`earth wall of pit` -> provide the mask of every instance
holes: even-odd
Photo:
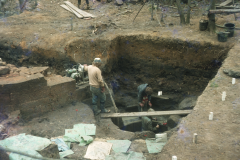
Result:
[[[73,62],[91,64],[94,58],[98,57],[102,59],[103,63],[102,69],[107,81],[110,80],[117,80],[122,85],[124,89],[136,89],[137,85],[144,83],[148,83],[153,86],[154,91],[156,91],[160,88],[165,92],[173,93],[180,92],[191,94],[191,93],[202,92],[209,81],[214,77],[231,47],[226,45],[218,44],[213,44],[209,42],[189,41],[181,39],[161,38],[156,36],[138,35],[134,35],[130,36],[118,36],[114,38],[97,39],[93,40],[88,39],[74,39],[68,42],[66,46],[66,56]]]

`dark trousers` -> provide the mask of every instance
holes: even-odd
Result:
[[[100,108],[102,112],[105,112],[106,111],[105,106],[106,97],[105,93],[103,93],[101,92],[101,88],[96,88],[92,86],[90,86],[90,90],[92,93],[92,102],[93,112],[96,113],[98,109],[97,105],[98,101],[99,98],[100,100]]]
[[[78,5],[81,5],[81,0],[78,0]],[[86,3],[89,4],[89,0],[86,0]]]

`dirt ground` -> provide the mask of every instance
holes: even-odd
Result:
[[[120,131],[110,120],[99,119],[99,117],[94,118],[92,112],[88,106],[80,102],[70,105],[28,122],[20,122],[25,126],[17,125],[9,129],[9,136],[15,135],[21,133],[25,133],[48,138],[63,135],[65,129],[71,129],[75,123],[95,123],[97,126],[96,139],[106,140],[107,139],[131,139],[133,144],[129,149],[133,151],[142,152],[150,160],[157,159],[170,159],[173,155],[177,156],[179,160],[230,160],[240,160],[240,133],[239,85],[240,81],[237,77],[235,86],[231,84],[231,78],[223,73],[224,68],[239,68],[239,48],[235,48],[235,52],[229,53],[227,58],[213,80],[218,84],[213,88],[210,81],[207,87],[199,98],[193,112],[183,119],[178,127],[178,131],[174,132],[160,154],[149,154],[146,149],[146,145],[142,141],[142,139],[136,139],[136,134],[129,132]],[[32,11],[25,11],[19,15],[14,15],[0,20],[0,43],[3,48],[13,48],[26,51],[26,55],[31,53],[27,51],[38,52],[43,56],[50,58],[64,57],[66,53],[66,45],[76,38],[80,38],[92,40],[99,39],[112,39],[117,36],[142,34],[148,36],[157,36],[173,38],[179,38],[187,40],[204,41],[214,44],[222,44],[217,41],[217,35],[211,35],[206,31],[199,31],[199,20],[207,17],[202,17],[203,10],[206,6],[199,4],[199,11],[191,11],[191,21],[190,25],[183,26],[179,25],[179,17],[171,17],[176,14],[178,10],[169,8],[162,8],[162,11],[158,11],[160,20],[160,12],[164,12],[164,23],[161,28],[154,13],[154,21],[151,21],[150,12],[146,4],[133,23],[132,22],[134,18],[141,6],[141,4],[124,3],[123,6],[116,6],[114,2],[108,3],[103,3],[97,2],[94,4],[90,0],[90,6],[95,9],[88,12],[97,15],[97,18],[87,20],[83,19],[79,19],[59,6],[63,4],[63,0],[58,1],[40,0],[36,9]],[[216,23],[222,25],[227,22],[235,23],[236,27],[240,28],[240,20],[234,21],[234,15],[216,15]],[[229,39],[223,45],[234,46],[240,46],[240,31],[235,29],[235,36]],[[81,147],[74,145],[73,150],[75,154],[69,158],[82,159],[87,147]],[[5,60],[22,66],[26,56],[20,56],[18,61],[12,61],[12,56]],[[30,66],[35,66],[48,65],[44,62],[37,62],[33,60]],[[197,144],[192,144],[192,138],[194,133],[198,133],[198,139]],[[226,101],[221,101],[221,93],[226,90],[227,96]],[[208,118],[209,112],[213,112],[214,116],[214,120],[209,122]],[[71,16],[73,19],[73,31],[71,31]],[[86,8],[85,1],[80,8]],[[5,53],[0,50],[0,57]],[[69,0],[76,5],[77,1]],[[153,135],[149,133],[146,137],[150,137]],[[93,34],[93,31],[98,28],[97,32]],[[224,30],[217,27],[218,31]]]

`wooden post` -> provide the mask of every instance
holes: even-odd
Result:
[[[237,19],[236,14],[234,12],[235,22]],[[234,7],[234,0],[232,0],[233,5]]]
[[[73,21],[71,16],[71,31],[73,31]]]
[[[160,26],[162,27],[162,26],[158,18],[157,11],[157,9],[155,7],[156,18],[158,21]],[[152,62],[152,68],[153,66],[153,60]]]
[[[163,20],[163,13],[161,14],[161,22],[164,22],[164,20]],[[159,66],[158,66],[158,69],[159,69]],[[159,64],[158,64],[159,65]]]
[[[151,20],[153,20],[153,9],[154,5],[153,7],[154,3],[154,0],[152,0],[152,5],[151,16]]]
[[[191,0],[188,0],[188,8],[187,13],[186,24],[190,24],[190,15],[191,5],[190,7],[191,3]]]
[[[177,4],[178,11],[180,15],[180,24],[184,24],[183,25],[185,24],[185,19],[184,15],[180,2],[180,0],[176,0]]]
[[[210,32],[210,34],[215,34],[216,27],[215,24],[215,14],[208,14],[209,21],[208,28]],[[210,0],[210,9],[213,10],[215,9],[215,0]]]

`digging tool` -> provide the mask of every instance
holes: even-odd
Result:
[[[116,106],[115,102],[109,89],[107,84],[104,82],[105,85],[110,95],[110,97],[114,106],[115,110],[115,113],[118,113],[118,108]],[[117,118],[117,122],[119,126],[119,118]]]
[[[116,106],[115,102],[109,89],[107,84],[104,82],[105,85],[110,95],[110,97],[114,106],[115,110],[115,113],[118,113],[118,110]]]

